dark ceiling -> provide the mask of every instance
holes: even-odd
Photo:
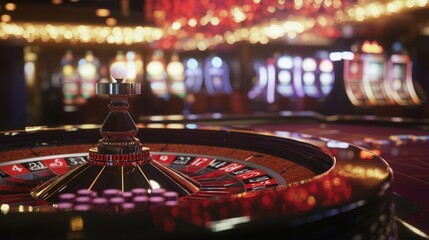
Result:
[[[145,0],[129,0],[125,1],[115,0],[80,0],[78,1],[62,0],[60,4],[53,4],[51,0],[0,0],[0,6],[4,6],[7,2],[12,2],[16,4],[16,10],[8,14],[12,16],[13,21],[38,22],[53,22],[64,23],[87,24],[105,24],[105,17],[97,17],[95,14],[95,10],[99,8],[104,8],[110,10],[110,17],[117,19],[117,25],[144,25],[151,24],[146,21],[145,14]],[[5,11],[1,8],[0,13]],[[129,3],[124,5],[123,3]]]

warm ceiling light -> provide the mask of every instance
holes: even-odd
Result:
[[[8,11],[12,11],[16,10],[16,5],[13,3],[9,3],[5,4],[5,9]]]
[[[102,9],[97,9],[96,12],[96,16],[101,17],[108,17],[110,15],[110,11],[108,9],[100,8]]]
[[[235,22],[241,22],[245,20],[246,18],[246,16],[243,11],[238,7],[236,7],[232,9],[231,12]]]
[[[173,22],[172,24],[172,28],[175,30],[179,30],[182,26],[179,22],[175,21],[177,22]]]
[[[58,5],[62,4],[62,0],[51,0],[52,4],[57,5]]]
[[[114,18],[107,18],[106,20],[106,24],[110,26],[113,26],[117,24],[117,20]]]
[[[0,18],[1,22],[10,22],[11,20],[11,16],[7,14],[3,14],[5,15],[1,15]]]
[[[188,20],[188,25],[192,27],[195,27],[197,24],[197,22],[195,18],[192,18]]]

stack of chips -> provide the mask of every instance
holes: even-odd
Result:
[[[105,189],[100,196],[95,192],[87,189],[81,189],[74,193],[65,193],[60,195],[59,198],[58,209],[65,211],[72,211],[70,210],[79,211],[100,211],[115,213],[128,213],[134,211],[144,211],[153,206],[175,206],[178,202],[179,196],[177,192],[171,191],[167,191],[161,188],[148,190],[143,188],[135,188],[128,192],[123,192],[118,189]]]

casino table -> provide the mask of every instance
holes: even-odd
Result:
[[[138,130],[137,138],[150,150],[152,164],[169,168],[191,180],[199,189],[188,195],[181,195],[174,205],[152,203],[144,208],[128,208],[110,204],[106,209],[61,208],[61,200],[32,194],[39,188],[88,165],[88,152],[101,138],[99,125],[81,125],[29,127],[21,130],[1,132],[0,141],[0,230],[5,239],[92,239],[96,237],[107,239],[127,238],[164,239],[236,238],[285,234],[291,239],[364,239],[371,238],[426,239],[428,234],[427,185],[427,156],[426,152],[428,131],[427,123],[397,119],[384,119],[372,117],[327,117],[311,112],[283,112],[276,114],[254,114],[250,116],[202,115],[146,117],[136,119]],[[116,187],[123,193],[132,191],[133,183],[123,176],[144,172],[143,164],[121,172],[122,180],[101,181],[102,171],[86,176],[72,175],[76,183],[91,181],[91,187],[97,185],[101,188]],[[66,189],[79,190],[66,185],[57,190]]]
[[[192,116],[186,117],[186,121],[205,125],[218,125],[244,129],[249,129],[260,132],[268,131],[282,136],[293,137],[309,136],[339,141],[345,144],[351,144],[368,150],[376,154],[385,160],[393,170],[394,181],[393,186],[393,194],[396,207],[396,214],[402,223],[412,225],[425,233],[429,233],[429,225],[426,220],[429,215],[427,204],[428,194],[428,173],[427,164],[429,157],[425,149],[429,146],[429,121],[422,119],[383,117],[371,115],[335,115],[327,116],[311,111],[285,111],[277,113],[255,113],[251,115],[223,115],[215,114]],[[168,118],[156,119],[165,124],[174,123],[174,115]],[[145,122],[155,119],[142,117],[141,121]],[[175,118],[181,119],[180,115]]]

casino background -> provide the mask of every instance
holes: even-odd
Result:
[[[427,117],[428,68],[427,1],[298,1],[291,3],[284,1],[244,1],[237,3],[226,1],[203,2],[185,1],[178,4],[173,1],[37,1],[15,1],[2,1],[1,11],[2,21],[1,29],[2,111],[1,125],[3,129],[23,128],[24,126],[87,123],[101,123],[91,106],[101,99],[93,99],[93,82],[110,80],[109,69],[113,61],[127,61],[130,71],[129,81],[142,83],[144,92],[131,111],[133,117],[156,115],[215,113],[249,114],[255,112],[302,111],[316,111],[326,115],[369,115],[420,118]],[[150,103],[141,108],[141,101]]]
[[[7,169],[15,160],[26,159],[29,165],[34,158],[86,152],[87,148],[96,144],[100,136],[97,131],[109,113],[109,98],[95,94],[95,84],[112,82],[111,65],[120,61],[127,66],[126,82],[142,84],[142,93],[129,97],[129,112],[140,131],[138,137],[148,141],[156,152],[168,151],[155,144],[170,142],[167,136],[148,140],[144,133],[153,136],[150,129],[160,128],[159,134],[167,134],[171,128],[188,129],[214,127],[219,131],[212,139],[225,135],[223,129],[273,133],[277,136],[295,138],[336,150],[337,157],[343,160],[349,157],[344,149],[363,148],[360,159],[366,159],[368,152],[374,153],[389,164],[393,172],[392,190],[398,218],[398,238],[420,237],[429,234],[427,197],[429,192],[427,143],[429,124],[429,2],[425,0],[298,0],[184,1],[162,0],[40,0],[2,0],[0,4],[0,121],[1,140],[0,166]],[[196,147],[188,152],[190,157],[208,151],[220,153],[222,149],[213,150]],[[183,141],[198,145],[200,140],[190,140],[176,136],[171,142],[179,145]],[[315,177],[303,173],[312,167],[305,167],[294,181]],[[261,147],[254,152],[266,151],[274,155],[275,150]],[[70,131],[89,138],[80,140]],[[186,152],[180,146],[170,151]],[[13,138],[16,134],[22,137],[21,142]],[[279,230],[272,223],[272,233]],[[268,172],[276,168],[267,164]],[[238,144],[234,148],[241,149],[244,145]],[[288,152],[280,157],[290,157]],[[367,179],[374,177],[367,172]]]

